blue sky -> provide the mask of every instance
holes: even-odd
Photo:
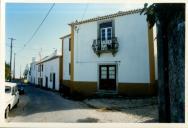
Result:
[[[142,8],[144,4],[130,4],[124,3],[114,4],[100,4],[94,3],[90,4],[84,3],[58,3],[56,4],[39,30],[32,40],[33,41],[29,42],[23,50],[20,50],[32,35],[35,30],[41,22],[45,16],[52,4],[50,3],[43,3],[39,4],[29,3],[6,3],[5,21],[6,29],[6,53],[5,57],[8,64],[10,60],[10,41],[8,38],[12,37],[16,39],[13,43],[13,53],[16,52],[16,77],[20,77],[20,65],[23,73],[24,67],[32,61],[32,57],[39,59],[39,52],[42,47],[42,58],[52,53],[56,48],[60,53],[61,49],[61,41],[59,38],[65,35],[70,33],[70,28],[67,24],[77,20],[86,19],[98,16],[103,16],[103,15],[115,13],[119,11],[124,11],[132,9]],[[12,60],[13,63],[13,57]]]

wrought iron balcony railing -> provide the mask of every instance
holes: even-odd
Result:
[[[115,54],[118,50],[119,45],[117,39],[117,37],[112,37],[112,39],[108,40],[97,39],[93,40],[93,42],[92,47],[94,52],[95,52],[99,57],[101,53],[109,53],[109,52],[113,54],[114,56]]]

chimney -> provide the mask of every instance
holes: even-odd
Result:
[[[57,55],[57,49],[53,51],[55,52],[53,54],[54,56]]]
[[[32,57],[32,62],[35,62],[36,60],[36,58],[34,57]]]

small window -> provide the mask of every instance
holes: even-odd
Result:
[[[17,86],[15,86],[15,92],[19,91],[18,90]]]
[[[43,72],[43,64],[41,65],[42,69],[41,69]]]
[[[11,93],[11,87],[9,86],[5,86],[5,93]]]
[[[52,73],[50,73],[50,83],[52,80]]]
[[[69,38],[69,51],[71,51],[71,38]]]

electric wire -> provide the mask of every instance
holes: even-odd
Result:
[[[55,5],[55,4],[54,2],[50,8],[42,21],[36,29],[32,35],[24,45],[19,51],[19,53],[24,50],[24,49],[27,45],[28,43],[32,41],[32,40],[39,30],[44,22],[47,18],[51,11]],[[17,52],[16,51],[16,53],[17,53]]]

